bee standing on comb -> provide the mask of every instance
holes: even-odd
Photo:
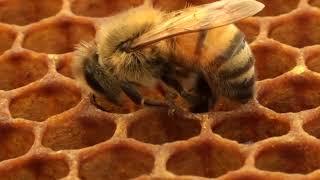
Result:
[[[94,41],[90,42],[82,42],[77,48],[74,68],[75,76],[95,93],[102,95],[115,104],[121,105],[120,93],[124,92],[135,104],[158,105],[166,104],[161,102],[144,98],[137,89],[135,85],[151,86],[160,80],[164,84],[174,89],[196,109],[199,104],[209,103],[210,98],[213,104],[215,97],[220,95],[244,103],[251,99],[254,93],[255,76],[254,71],[254,59],[250,49],[244,38],[244,34],[232,23],[255,14],[261,10],[265,5],[253,0],[222,0],[213,3],[187,8],[172,12],[163,12],[154,8],[148,3],[112,17],[108,23],[102,25]],[[186,92],[184,88],[177,79],[177,68],[181,68],[199,75],[198,82],[193,93]],[[167,97],[170,107],[175,108],[171,100]],[[174,93],[170,92],[168,87],[164,89],[168,91],[168,97]],[[208,87],[206,91],[202,89]]]

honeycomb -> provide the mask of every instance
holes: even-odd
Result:
[[[234,108],[231,102],[220,100],[210,112],[196,113],[185,112],[183,115],[169,116],[166,107],[136,107],[128,102],[120,109],[108,104],[109,112],[104,111],[91,103],[88,93],[73,78],[71,65],[74,60],[73,52],[75,44],[82,40],[89,40],[93,38],[100,24],[115,14],[142,4],[144,0],[27,0],[2,0],[0,4],[0,165],[0,180],[33,180],[76,179],[80,180],[165,179],[202,179],[215,178],[223,180],[249,180],[320,179],[320,16],[320,0],[258,0],[266,5],[265,9],[255,16],[235,23],[244,32],[256,58],[257,82],[256,97],[247,104]],[[186,3],[195,4],[203,4],[214,0],[154,0],[154,6],[167,10],[182,9]]]

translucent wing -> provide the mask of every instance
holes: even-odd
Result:
[[[170,13],[165,16],[165,21],[157,25],[149,31],[143,34],[135,40],[131,46],[134,49],[142,47],[167,38],[182,34],[211,29],[232,23],[255,14],[262,10],[265,6],[263,4],[254,0],[222,0],[216,2],[188,8]]]

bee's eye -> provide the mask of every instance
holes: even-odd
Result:
[[[117,50],[124,51],[125,51],[126,47],[125,43],[121,43],[118,47]]]
[[[130,46],[132,42],[132,40],[128,40],[126,41],[125,41],[119,44],[118,49],[122,51],[129,52]]]

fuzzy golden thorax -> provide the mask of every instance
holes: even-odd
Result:
[[[116,16],[108,23],[102,25],[100,31],[98,32],[96,41],[98,45],[97,49],[99,56],[99,64],[114,75],[117,79],[138,82],[149,83],[154,75],[155,71],[152,61],[162,59],[161,56],[166,56],[163,54],[166,50],[166,42],[162,41],[144,48],[136,50],[129,49],[130,44],[135,38],[151,29],[156,24],[162,21],[163,15],[161,12],[149,6],[143,5]]]

